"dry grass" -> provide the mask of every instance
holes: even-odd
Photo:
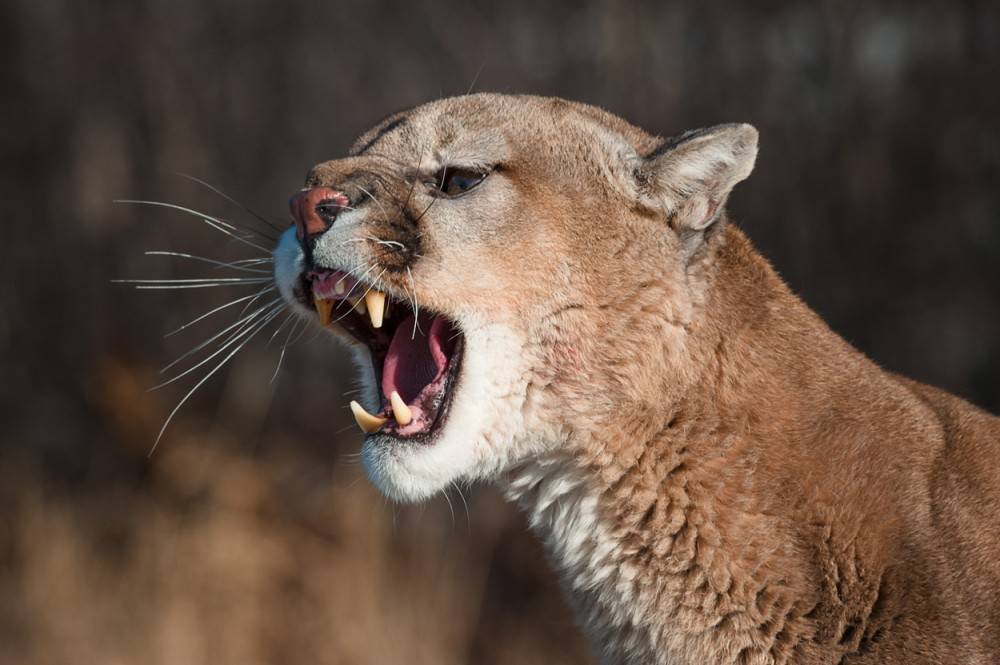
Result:
[[[63,663],[390,663],[581,663],[587,653],[535,544],[514,512],[491,491],[471,491],[468,508],[452,493],[453,515],[444,500],[417,507],[390,507],[361,477],[357,465],[316,466],[314,461],[285,453],[251,456],[222,441],[186,433],[172,438],[141,473],[125,482],[75,493],[46,492],[36,481],[43,471],[6,465],[4,537],[8,562],[2,579],[2,662]]]

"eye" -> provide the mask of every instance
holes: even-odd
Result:
[[[489,172],[450,167],[446,167],[436,175],[434,185],[439,192],[447,196],[456,197],[461,195],[476,187],[486,179]]]

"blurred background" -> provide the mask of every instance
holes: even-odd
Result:
[[[116,278],[215,277],[221,273],[207,263],[143,254],[164,249],[231,261],[260,255],[179,212],[111,203],[121,197],[177,203],[252,226],[251,215],[176,172],[198,177],[284,226],[287,201],[313,163],[343,155],[352,138],[391,111],[472,89],[557,95],[598,104],[662,136],[723,121],[751,121],[761,130],[757,171],[731,198],[731,214],[790,283],[838,332],[885,367],[950,390],[993,412],[1000,411],[1000,8],[997,2],[602,2],[466,3],[140,0],[116,3],[9,0],[0,7],[4,219],[0,330],[0,663],[265,663],[592,663],[540,549],[520,516],[489,487],[472,487],[421,506],[392,507],[368,485],[356,458],[360,440],[346,408],[352,373],[342,352],[309,333],[290,346],[272,383],[284,333],[269,347],[262,335],[203,386],[180,411],[152,456],[148,454],[161,424],[204,369],[155,392],[159,368],[234,320],[234,307],[166,339],[163,334],[252,287],[139,292],[110,282]]]

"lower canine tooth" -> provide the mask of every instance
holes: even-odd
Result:
[[[391,392],[390,401],[392,408],[393,415],[398,424],[404,426],[408,425],[412,420],[412,414],[410,409],[401,398],[396,390]]]
[[[361,430],[366,434],[376,432],[383,426],[387,419],[376,416],[369,413],[356,401],[350,401],[350,408],[355,419]]]
[[[325,326],[329,324],[332,318],[333,301],[328,299],[314,297],[314,303],[321,325]]]
[[[364,299],[367,306],[368,313],[373,327],[377,329],[382,326],[385,309],[386,299],[385,293],[372,289],[366,293]]]

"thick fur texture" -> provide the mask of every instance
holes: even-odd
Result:
[[[389,117],[360,139],[348,158],[315,166],[306,183],[348,192],[356,209],[339,220],[310,250],[317,264],[352,271],[386,291],[451,317],[465,333],[466,349],[451,411],[437,441],[412,445],[376,435],[367,437],[363,453],[372,480],[392,498],[418,501],[457,481],[496,480],[528,513],[532,526],[544,540],[597,650],[606,662],[702,665],[1000,663],[1000,420],[948,394],[885,372],[836,335],[792,293],[723,212],[728,193],[753,170],[757,133],[747,125],[716,126],[664,142],[599,109],[555,99],[476,95],[444,100]],[[491,171],[482,185],[454,201],[433,198],[434,174],[448,164]],[[304,253],[290,232],[276,252],[278,283],[291,300]]]

